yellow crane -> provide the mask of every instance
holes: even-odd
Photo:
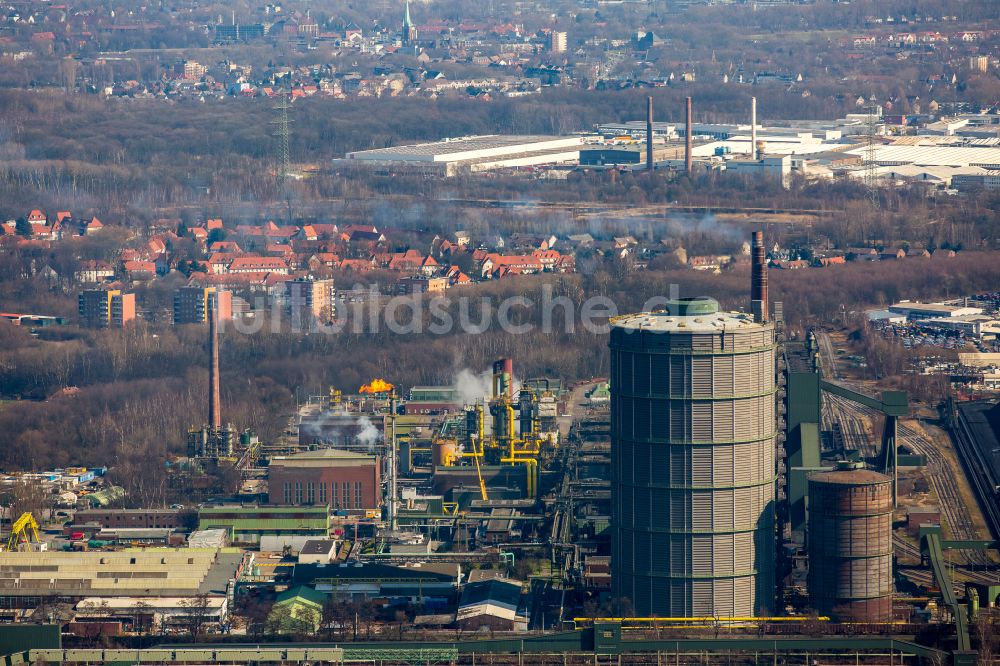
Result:
[[[41,543],[38,524],[31,512],[24,512],[12,525],[12,530],[7,542],[6,551],[15,551],[21,543],[31,543],[32,536],[35,543]]]

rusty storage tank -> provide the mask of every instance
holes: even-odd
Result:
[[[877,622],[890,620],[892,616],[892,491],[890,478],[856,463],[845,463],[834,470],[810,474],[808,484],[808,520],[809,590],[812,607],[819,613],[844,622]]]
[[[718,303],[709,297],[670,300],[665,311],[626,315],[612,320],[611,339],[612,495],[612,595],[631,599],[637,614],[645,616],[735,616],[768,615],[774,599],[775,487],[775,339],[773,323],[755,322],[749,314],[719,311]]]
[[[440,439],[433,442],[432,447],[432,463],[435,468],[438,467],[454,465],[458,454],[458,448],[457,441],[452,439]]]

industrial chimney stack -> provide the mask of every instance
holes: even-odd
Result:
[[[691,97],[686,97],[685,144],[685,170],[689,175],[692,171],[692,137],[693,131],[692,108],[692,101]]]
[[[207,314],[209,329],[210,361],[209,412],[209,425],[214,432],[219,432],[222,427],[221,415],[219,353],[218,320],[218,307],[216,293],[209,293],[206,304],[208,308]]]
[[[654,171],[653,136],[653,99],[650,95],[648,99],[646,123],[646,167],[648,171]]]
[[[752,260],[751,291],[751,305],[754,321],[758,323],[765,323],[769,321],[769,314],[767,276],[766,253],[762,231],[755,231],[752,236],[751,256]]]
[[[756,116],[757,106],[756,97],[751,97],[751,155],[752,159],[757,160],[758,158],[756,149],[757,143],[757,121]]]

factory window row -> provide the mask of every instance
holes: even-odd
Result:
[[[363,484],[359,481],[353,482],[353,489],[351,482],[332,482],[328,484],[322,481],[318,483],[311,481],[304,484],[300,481],[291,482],[285,481],[282,488],[282,496],[284,504],[306,504],[310,505],[319,504],[330,504],[333,509],[357,509],[364,508]],[[318,503],[317,500],[317,484],[318,486]]]

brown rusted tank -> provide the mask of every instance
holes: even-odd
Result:
[[[892,491],[889,477],[874,471],[847,465],[834,470],[814,473],[809,477],[808,512],[809,593],[813,609],[840,622],[878,622],[891,620],[892,614]]]
[[[458,452],[457,441],[449,439],[441,439],[434,442],[432,448],[432,463],[434,467],[438,467],[454,465]]]

